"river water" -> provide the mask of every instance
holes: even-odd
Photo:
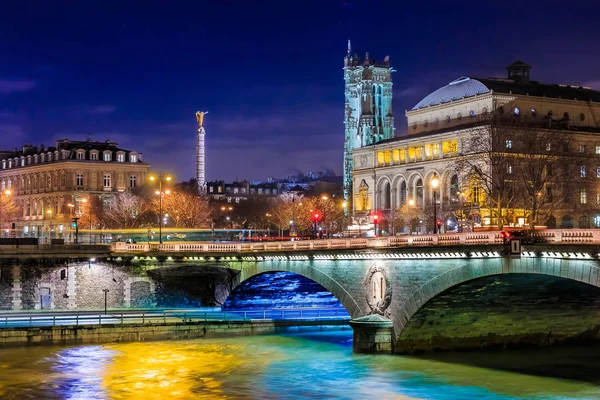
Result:
[[[413,357],[385,355],[354,355],[351,348],[352,330],[329,330],[322,332],[309,332],[290,335],[283,335],[62,347],[47,347],[8,349],[0,351],[0,399],[226,399],[243,398],[266,399],[431,399],[440,400],[483,399],[487,400],[530,399],[600,399],[600,350],[595,348],[575,348],[497,353],[443,354],[428,359]]]

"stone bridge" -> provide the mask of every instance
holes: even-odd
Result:
[[[520,254],[511,254],[507,246],[500,244],[458,244],[442,247],[439,234],[436,246],[392,246],[377,239],[370,241],[370,245],[352,249],[347,246],[336,248],[330,240],[326,249],[319,250],[314,247],[303,251],[257,251],[214,250],[207,252],[186,250],[136,251],[130,248],[105,250],[108,252],[86,253],[82,248],[76,256],[58,252],[55,257],[75,257],[81,261],[87,255],[97,257],[93,262],[111,266],[113,270],[134,266],[137,271],[177,268],[181,271],[201,265],[237,271],[234,286],[259,274],[281,271],[293,272],[317,282],[337,297],[352,317],[351,324],[354,330],[354,350],[360,352],[411,352],[402,336],[417,313],[433,299],[460,285],[489,277],[524,277],[529,276],[548,277],[572,283],[574,290],[579,292],[581,285],[600,288],[600,247],[594,244],[596,232],[580,236],[563,236],[575,239],[569,243],[524,245]],[[29,253],[22,253],[20,257],[37,257],[31,248]],[[486,238],[496,241],[496,233],[486,233]],[[596,340],[599,320],[587,328],[596,330]],[[131,284],[140,280],[134,277],[126,280]],[[501,330],[493,333],[503,341]],[[131,297],[131,286],[123,291]],[[545,333],[545,327],[535,334]],[[207,244],[184,244],[194,246]]]

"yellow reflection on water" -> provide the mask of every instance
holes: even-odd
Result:
[[[223,391],[224,378],[235,371],[248,369],[247,359],[239,356],[244,350],[242,346],[235,344],[226,344],[194,341],[196,342],[173,342],[131,343],[120,345],[110,345],[105,347],[116,352],[111,364],[107,365],[103,378],[103,384],[110,398],[118,399],[122,398],[133,399],[163,398],[180,399],[198,398],[223,399],[230,398]],[[258,372],[260,365],[253,364],[254,371]]]

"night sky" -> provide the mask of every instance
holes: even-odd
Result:
[[[404,112],[430,92],[460,76],[505,76],[504,66],[519,58],[532,65],[532,79],[549,82],[586,85],[600,89],[600,39],[597,1],[530,1],[516,2],[328,0],[313,1],[199,0],[193,2],[137,1],[17,1],[3,2],[0,14],[0,148],[10,149],[26,143],[50,145],[58,138],[116,140],[125,148],[141,151],[154,168],[175,173],[179,181],[195,176],[195,110],[209,110],[204,122],[207,133],[207,179],[263,179],[304,172],[330,169],[341,175],[343,147],[343,61],[348,38],[357,53],[379,59],[389,54],[394,69],[394,110],[398,136],[407,132]]]

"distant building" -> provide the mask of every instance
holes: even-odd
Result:
[[[57,140],[53,147],[25,145],[20,149],[9,151],[0,151],[0,189],[4,192],[9,189],[20,210],[18,218],[14,221],[4,221],[4,225],[9,225],[16,230],[19,236],[46,237],[59,238],[70,232],[71,218],[79,213],[82,199],[89,201],[92,196],[98,197],[105,205],[115,193],[142,186],[146,181],[149,165],[143,162],[141,153],[120,148],[116,142],[71,141],[67,139]]]
[[[246,181],[227,183],[223,181],[213,181],[207,183],[207,195],[212,199],[216,201],[221,201],[229,203],[239,203],[239,202],[250,198],[269,197],[276,197],[279,193],[278,185],[274,182],[268,183],[251,183]]]

